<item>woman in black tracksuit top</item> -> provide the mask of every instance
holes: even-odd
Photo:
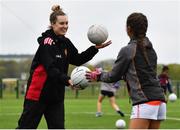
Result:
[[[51,28],[42,34],[42,36],[38,38],[39,47],[33,59],[30,72],[30,76],[28,81],[28,85],[25,97],[24,106],[23,112],[19,120],[17,129],[24,129],[29,128],[33,129],[37,128],[43,114],[45,118],[48,126],[48,128],[64,129],[64,101],[65,85],[73,87],[72,81],[70,79],[67,75],[68,69],[68,65],[71,64],[79,66],[85,63],[93,58],[98,51],[98,49],[103,48],[110,44],[112,42],[108,42],[99,46],[91,46],[85,51],[80,54],[79,55],[78,51],[69,39],[64,36],[66,34],[68,27],[68,20],[66,15],[61,9],[59,5],[57,5],[52,8],[53,12],[50,16]]]

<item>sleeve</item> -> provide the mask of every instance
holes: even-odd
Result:
[[[98,49],[95,48],[95,46],[92,46],[90,47],[86,50],[81,53],[78,53],[78,51],[74,45],[70,42],[70,64],[74,65],[79,66],[89,61],[90,60],[98,53]]]
[[[69,85],[68,80],[71,78],[69,77],[65,74],[61,72],[60,71],[59,69],[55,67],[53,55],[52,57],[53,52],[54,53],[51,47],[51,45],[40,45],[40,63],[44,66],[47,73],[49,77],[59,80],[66,85]]]
[[[173,93],[173,92],[170,80],[168,79],[167,87],[169,92],[169,93]]]
[[[102,72],[99,78],[100,81],[107,82],[109,83],[116,82],[122,79],[122,75],[123,77],[127,71],[127,70],[129,66],[130,61],[131,61],[126,52],[127,52],[126,48],[125,47],[121,49],[113,66],[112,70],[109,72]]]

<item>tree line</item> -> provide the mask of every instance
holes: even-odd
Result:
[[[27,60],[18,61],[12,60],[7,61],[3,60],[0,60],[0,79],[5,78],[20,78],[22,73],[27,73],[28,76],[30,68],[32,60],[33,59],[29,59]],[[93,70],[97,67],[102,67],[107,70],[109,70],[111,69],[114,62],[114,60],[110,59],[111,60],[107,60],[99,62],[93,65],[89,64],[88,63],[83,66],[86,66],[92,70]],[[171,79],[174,80],[180,80],[180,64],[170,64],[168,65],[169,69],[169,74]],[[159,75],[163,66],[162,64],[158,64],[157,71]],[[70,65],[68,75],[70,75],[71,71],[77,66]]]

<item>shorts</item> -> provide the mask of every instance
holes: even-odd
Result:
[[[150,102],[141,104],[133,106],[132,109],[132,111],[130,119],[140,118],[144,119],[159,120],[165,120],[166,118],[166,103],[159,101],[152,101]],[[159,102],[159,104],[150,104],[153,102]]]
[[[101,95],[104,96],[108,96],[109,98],[114,96],[114,93],[109,91],[101,90]]]

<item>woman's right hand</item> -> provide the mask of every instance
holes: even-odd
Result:
[[[101,72],[100,68],[96,68],[96,70],[94,71],[87,71],[85,75],[87,80],[90,82],[97,81],[101,73]]]

